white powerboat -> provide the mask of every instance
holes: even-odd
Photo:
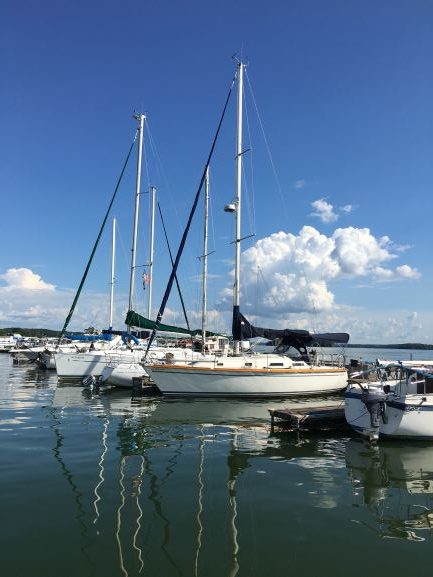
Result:
[[[18,345],[20,341],[24,341],[22,335],[16,333],[12,335],[0,336],[0,352],[6,352],[4,353],[11,352]]]
[[[376,440],[382,436],[415,439],[433,439],[433,367],[400,363],[388,364],[386,368],[378,368],[379,379],[372,382],[358,382],[350,380],[345,395],[345,414],[347,422],[355,431],[372,440]]]

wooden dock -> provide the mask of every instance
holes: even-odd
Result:
[[[277,426],[283,428],[287,431],[320,431],[343,430],[350,429],[345,418],[344,408],[344,404],[339,405],[319,406],[314,406],[286,409],[269,409],[271,420],[271,430],[273,431]]]

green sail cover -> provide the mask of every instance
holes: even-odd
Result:
[[[159,332],[167,332],[183,334],[192,336],[202,335],[202,330],[194,330],[190,331],[187,329],[175,326],[159,323],[157,326],[156,322],[142,316],[134,311],[130,310],[127,314],[125,321],[125,324],[130,327],[134,327],[152,331],[155,329]],[[218,333],[214,333],[206,330],[206,336],[223,336]]]

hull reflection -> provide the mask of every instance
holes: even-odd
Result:
[[[408,444],[398,443],[375,445],[353,438],[346,445],[346,462],[354,490],[354,497],[365,505],[371,513],[375,523],[373,527],[381,537],[421,541],[432,537],[431,530],[433,526],[433,446],[428,444]]]

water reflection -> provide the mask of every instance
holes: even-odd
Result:
[[[335,543],[339,544],[340,567],[353,566],[353,577],[360,577],[381,562],[382,544],[375,546],[380,537],[406,539],[405,547],[388,540],[393,553],[387,559],[388,570],[396,577],[404,575],[407,546],[416,546],[417,554],[410,564],[413,571],[421,575],[430,558],[429,542],[425,548],[418,542],[431,537],[433,480],[433,446],[416,443],[382,443],[372,448],[359,439],[337,436],[271,434],[268,408],[276,408],[277,401],[250,401],[150,399],[132,400],[128,391],[106,390],[89,392],[79,386],[57,385],[55,375],[7,365],[0,372],[0,426],[3,439],[1,487],[6,523],[2,531],[4,574],[24,574],[30,573],[54,577],[64,559],[71,560],[68,574],[131,577],[141,575],[235,577],[286,573],[289,565],[291,572],[309,577],[335,574]],[[12,545],[18,541],[26,543],[26,556],[14,554]],[[314,401],[306,399],[280,401],[285,407]],[[45,551],[55,558],[47,564]]]
[[[268,429],[262,416],[267,414],[267,403],[227,403],[209,400],[200,402],[147,399],[135,401],[124,391],[105,391],[91,394],[80,387],[58,386],[53,396],[56,442],[53,453],[75,497],[77,517],[85,534],[89,524],[83,525],[83,510],[80,491],[62,455],[57,424],[71,410],[87,410],[99,419],[99,454],[95,462],[95,482],[92,491],[93,524],[98,535],[107,530],[107,524],[113,525],[120,573],[125,576],[142,573],[154,566],[177,575],[201,575],[208,573],[207,562],[212,548],[209,539],[217,527],[218,537],[230,551],[217,562],[226,575],[235,577],[239,570],[239,542],[238,537],[237,478],[248,466],[249,455],[260,454],[267,445]],[[219,494],[215,512],[215,490]],[[221,525],[229,531],[221,536]]]
[[[403,539],[414,541],[423,541],[432,536],[431,531],[433,524],[433,448],[432,444],[414,443],[403,443],[396,441],[385,442],[378,445],[372,445],[360,439],[352,439],[346,443],[346,463],[352,481],[356,503],[367,507],[377,525],[368,525],[375,529],[381,537]]]

